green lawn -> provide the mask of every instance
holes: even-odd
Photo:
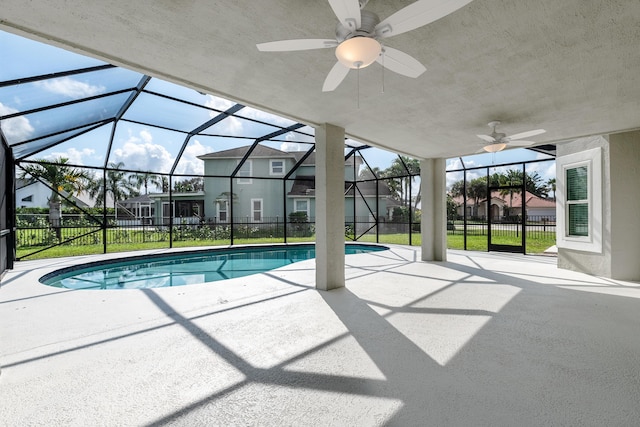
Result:
[[[532,254],[541,253],[555,244],[555,232],[538,232],[526,236],[526,252]],[[488,251],[488,243],[486,235],[467,235],[467,250],[484,251]],[[517,236],[497,236],[492,238],[493,244],[501,244],[519,246],[521,243],[521,237]],[[448,248],[453,249],[464,249],[464,235],[447,235]]]
[[[169,248],[169,240],[160,233],[148,233],[144,236],[148,241],[140,241],[142,236],[134,234],[139,232],[119,233],[115,230],[109,230],[108,239],[116,242],[107,244],[107,252],[111,253]],[[80,244],[67,244],[47,249],[34,255],[26,256],[38,250],[46,248],[46,246],[24,246],[17,249],[17,257],[31,260],[37,259],[96,254],[103,254],[103,245],[98,239],[92,243],[85,240]],[[527,237],[527,253],[541,253],[555,243],[555,233],[550,232],[542,233],[538,232]],[[178,240],[173,242],[174,248],[213,246],[226,246],[231,243],[228,239],[204,240]],[[487,235],[467,235],[467,249],[477,251],[487,251]],[[284,243],[283,238],[266,237],[264,238],[244,238],[234,239],[234,244],[269,244]],[[389,234],[379,236],[379,243],[409,245],[409,234]],[[462,235],[447,235],[447,246],[451,249],[464,249],[464,239]],[[520,245],[520,237],[498,236],[494,239],[494,243]],[[310,242],[315,242],[315,236],[310,237],[291,237],[287,239],[287,243]],[[366,234],[357,241],[376,243],[376,234]],[[411,245],[419,246],[421,242],[421,234],[413,233]],[[347,237],[346,242],[353,241]],[[96,233],[101,237],[102,233]]]

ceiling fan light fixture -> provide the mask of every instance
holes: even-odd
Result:
[[[344,65],[349,68],[355,69],[367,67],[375,61],[382,51],[382,47],[378,41],[372,38],[363,36],[357,36],[346,40],[339,44],[336,49],[335,52],[337,59]]]
[[[498,152],[502,150],[506,147],[507,143],[493,143],[487,145],[483,147],[484,150],[490,153],[494,153]]]

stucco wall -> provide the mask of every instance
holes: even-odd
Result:
[[[608,137],[596,136],[576,140],[569,143],[557,144],[557,156],[559,157],[595,148],[602,148],[602,206],[597,208],[603,208],[602,216],[603,222],[602,231],[603,249],[601,253],[588,252],[563,248],[558,248],[558,267],[571,270],[583,272],[599,276],[612,277],[611,262],[611,205],[610,151]],[[557,216],[564,215],[561,201],[557,202]],[[557,171],[557,179],[563,179],[561,171]]]
[[[558,267],[567,269],[586,272],[590,274],[618,279],[640,281],[640,229],[637,224],[640,212],[640,132],[630,132],[600,137],[583,138],[567,144],[558,145],[558,157],[598,147],[602,148],[602,170],[603,248],[600,254],[562,248],[558,248]],[[558,205],[558,215],[562,214],[560,205]]]
[[[613,278],[640,281],[640,228],[638,224],[640,217],[640,132],[628,132],[628,133],[609,135],[611,165],[611,222],[612,226],[611,233],[611,269]]]

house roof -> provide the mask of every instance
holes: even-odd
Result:
[[[204,191],[196,191],[192,192],[172,192],[171,197],[175,199],[179,198],[180,199],[200,199],[204,197],[205,193]],[[169,193],[152,193],[148,195],[152,200],[169,198]]]
[[[37,182],[39,182],[34,178],[24,179],[20,178],[16,178],[15,183],[16,190],[27,187]]]
[[[542,198],[527,191],[525,193],[525,199],[526,207],[531,208],[555,208],[556,204],[555,200]],[[522,195],[519,193],[501,195],[499,190],[495,190],[491,192],[491,197],[492,201],[496,199],[501,201],[506,205],[513,207],[522,207]],[[452,199],[460,205],[463,203],[463,196],[457,196]],[[467,198],[467,206],[474,206],[475,200],[471,198]],[[486,198],[478,201],[480,205],[486,203]]]
[[[247,146],[239,147],[231,149],[214,152],[198,156],[198,158],[202,160],[213,159],[232,159],[243,158],[252,146],[248,145]],[[259,144],[255,148],[251,153],[251,157],[272,158],[280,158],[285,157],[296,158],[294,153],[279,150]],[[300,157],[305,153],[303,151]]]
[[[123,204],[140,203],[150,203],[153,201],[149,194],[145,194],[129,198],[125,200],[120,201],[119,204]]]
[[[291,151],[289,152],[276,149],[262,145],[257,145],[251,154],[249,158],[291,158],[298,162],[304,157],[307,152],[305,151]],[[244,157],[250,148],[252,146],[248,145],[247,146],[239,147],[231,149],[214,152],[198,156],[198,158],[202,160],[215,159],[240,159]],[[316,153],[314,151],[306,158],[302,164],[306,166],[311,166],[316,164]],[[353,155],[345,161],[345,165],[353,165]]]

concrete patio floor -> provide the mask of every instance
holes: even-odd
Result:
[[[365,426],[386,425],[409,426],[591,426],[640,424],[640,285],[556,269],[556,258],[505,254],[449,251],[447,263],[420,262],[419,247],[391,246],[391,251],[347,256],[347,288],[326,292],[314,290],[313,259],[259,275],[208,284],[146,290],[72,291],[43,286],[36,280],[46,272],[79,261],[66,259],[22,262],[4,277],[0,291],[0,425],[76,425]],[[87,261],[105,256],[86,256]]]

